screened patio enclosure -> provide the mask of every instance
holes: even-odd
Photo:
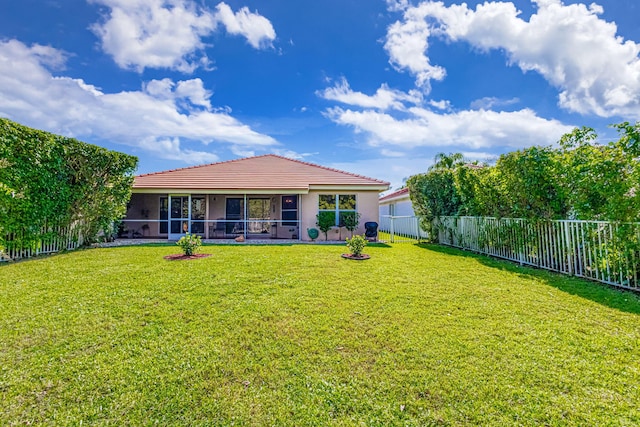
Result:
[[[165,238],[169,240],[176,240],[188,233],[195,234],[207,239],[228,239],[242,236],[247,239],[300,239],[299,227],[300,209],[299,196],[295,194],[150,194],[134,193],[128,206],[127,214],[118,233],[119,238]]]

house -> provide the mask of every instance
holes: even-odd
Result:
[[[379,207],[380,231],[390,234],[389,238],[391,242],[400,241],[397,239],[420,239],[427,238],[428,234],[420,227],[420,221],[414,211],[408,188],[403,188],[379,198]]]
[[[414,216],[415,214],[411,200],[410,201],[409,189],[406,187],[381,197],[379,198],[379,213],[380,217],[385,216]]]
[[[356,212],[361,214],[357,234],[364,233],[364,223],[368,221],[378,222],[378,194],[390,188],[387,182],[276,155],[264,155],[204,165],[135,176],[132,195],[119,237],[149,237],[176,240],[188,232],[210,239],[219,238],[233,238],[241,235],[245,238],[310,240],[307,230],[316,227],[316,215],[321,211],[335,212],[335,228],[329,235],[330,240],[342,239],[348,236],[340,225],[343,213]]]

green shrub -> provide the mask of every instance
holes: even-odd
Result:
[[[201,236],[188,233],[186,235],[180,238],[176,245],[180,246],[185,256],[190,256],[197,252],[202,244]]]
[[[316,215],[317,219],[316,225],[317,225],[319,229],[323,232],[325,236],[325,240],[328,240],[327,232],[335,225],[335,216],[334,212],[328,211],[321,211]]]
[[[356,235],[346,239],[346,243],[348,248],[353,256],[360,256],[365,247],[367,243],[366,238],[362,235]]]
[[[342,225],[350,231],[351,238],[353,237],[353,233],[358,226],[361,214],[356,212],[342,212],[341,217]]]

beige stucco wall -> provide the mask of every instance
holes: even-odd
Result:
[[[316,221],[316,216],[318,213],[319,195],[324,194],[356,194],[356,209],[361,215],[359,225],[354,234],[364,234],[365,230],[364,223],[371,221],[379,223],[379,213],[378,206],[379,192],[375,191],[341,191],[319,190],[317,191],[311,191],[305,195],[301,195],[300,210],[299,212],[301,220],[301,238],[306,241],[310,240],[307,233],[307,229],[312,228],[317,228]],[[351,235],[348,230],[335,228],[328,232],[328,239],[337,241],[345,239]],[[320,232],[318,240],[324,240],[324,233]]]

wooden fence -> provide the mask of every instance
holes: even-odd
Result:
[[[629,223],[621,224],[599,221],[586,221],[568,220],[536,222],[522,219],[470,217],[441,217],[434,222],[434,230],[437,230],[439,243],[510,260],[524,264],[585,278],[640,292],[640,280],[638,276],[640,268],[640,223]]]
[[[6,240],[6,246],[4,249],[0,248],[0,261],[18,260],[44,254],[55,253],[64,250],[71,250],[76,249],[83,244],[83,239],[78,227],[71,226],[67,227],[55,227],[42,230],[42,238],[32,245],[24,246],[19,245],[14,241],[13,236],[9,235]]]

